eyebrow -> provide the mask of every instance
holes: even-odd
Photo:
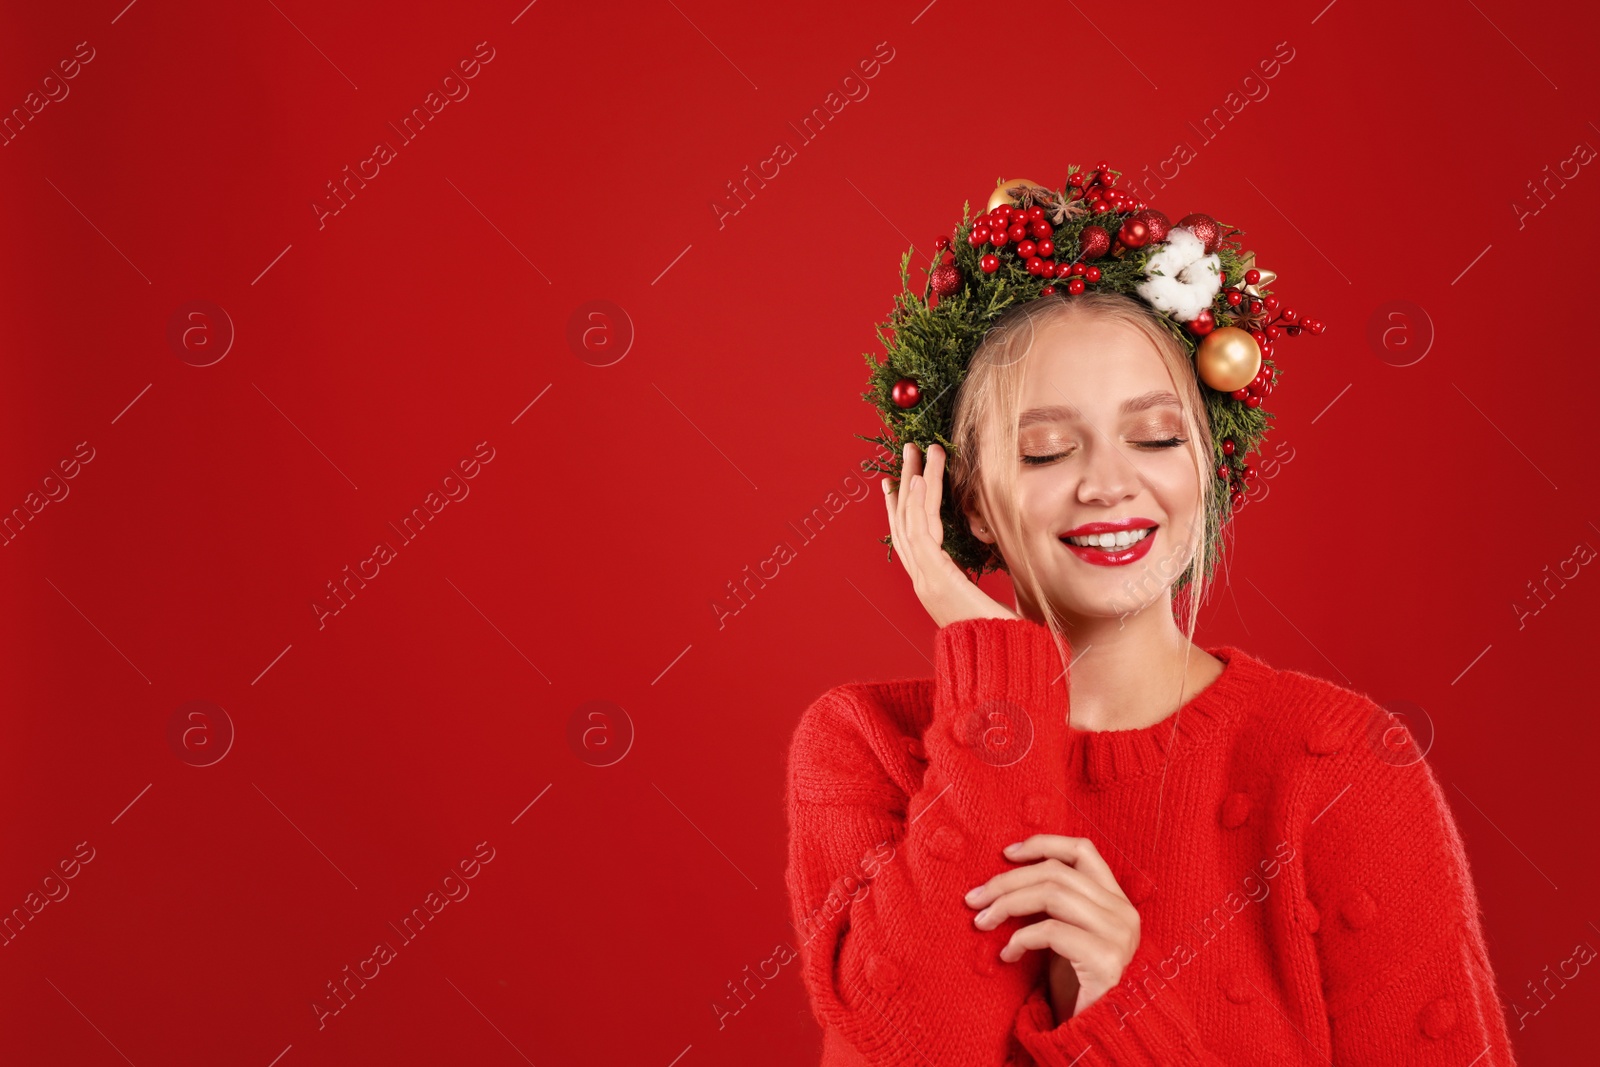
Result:
[[[1124,414],[1132,414],[1158,407],[1168,406],[1181,408],[1178,398],[1172,392],[1164,390],[1154,390],[1129,399],[1122,404],[1120,410]],[[1076,410],[1068,406],[1053,405],[1027,410],[1019,417],[1019,429],[1036,424],[1063,421],[1072,421],[1078,418]]]

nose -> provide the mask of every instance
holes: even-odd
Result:
[[[1138,494],[1141,487],[1137,469],[1103,433],[1096,432],[1086,443],[1084,451],[1084,462],[1077,492],[1080,503],[1111,506]]]

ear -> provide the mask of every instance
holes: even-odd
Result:
[[[965,512],[971,534],[981,542],[992,545],[997,545],[997,538],[988,521],[976,507],[969,507]]]

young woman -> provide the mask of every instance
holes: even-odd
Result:
[[[839,685],[812,703],[793,734],[787,788],[790,835],[787,883],[808,991],[830,1065],[1285,1065],[1503,1067],[1514,1063],[1462,843],[1432,771],[1368,696],[1225,646],[1202,649],[1192,640],[1215,474],[1211,430],[1190,358],[1154,310],[1128,295],[1057,293],[1013,307],[978,345],[954,406],[951,467],[942,448],[905,446],[899,486],[883,481],[892,544],[935,626],[934,677]],[[1012,574],[1014,607],[990,599],[949,556],[940,512],[947,491],[974,535]],[[1186,626],[1175,619],[1173,586],[1188,576]]]

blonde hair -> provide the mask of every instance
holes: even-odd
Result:
[[[1021,404],[1026,360],[1045,327],[1087,314],[1134,329],[1151,343],[1170,375],[1179,401],[1200,490],[1199,506],[1191,520],[1187,562],[1182,572],[1169,579],[1161,574],[1164,592],[1185,594],[1173,604],[1192,647],[1197,613],[1206,589],[1205,562],[1213,548],[1211,524],[1207,521],[1217,493],[1210,422],[1186,348],[1158,313],[1133,297],[1113,292],[1088,292],[1075,295],[1058,294],[1029,301],[1006,311],[989,330],[975,352],[955,399],[951,437],[954,446],[949,461],[950,496],[962,523],[970,506],[982,513],[997,536],[1004,525],[1010,545],[1025,545],[1021,515],[1016,505]],[[1004,570],[1030,594],[1060,646],[1065,643],[1062,621],[1029,559],[1005,560],[995,543],[989,549]],[[986,477],[986,461],[994,467],[994,477]]]

